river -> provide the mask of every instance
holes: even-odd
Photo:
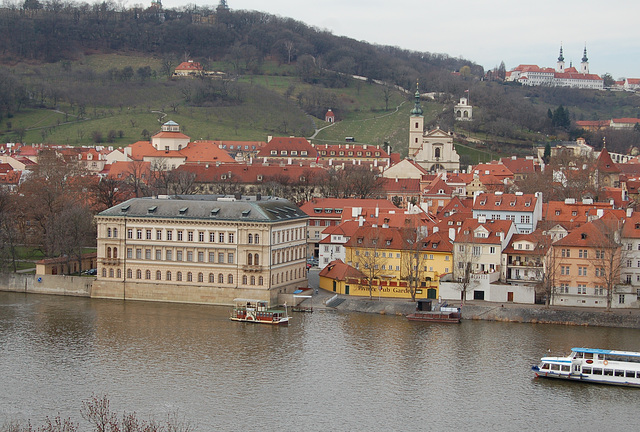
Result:
[[[94,395],[106,395],[114,412],[135,412],[141,419],[162,419],[175,412],[200,431],[262,430],[273,431],[448,430],[509,431],[547,430],[580,431],[637,430],[640,389],[534,379],[530,367],[548,352],[566,354],[574,345],[640,351],[640,330],[470,321],[458,325],[409,322],[402,317],[328,311],[294,315],[288,328],[230,322],[228,308],[212,306],[86,299],[0,292],[0,423],[31,420],[34,425],[42,425],[46,416],[70,417],[88,431],[80,415],[81,403]]]

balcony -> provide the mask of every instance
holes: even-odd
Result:
[[[248,272],[259,272],[263,271],[263,267],[259,265],[243,265],[242,268],[243,271]]]
[[[117,258],[103,258],[99,260],[102,265],[104,265],[117,266],[121,264],[121,260]]]

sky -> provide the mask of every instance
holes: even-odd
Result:
[[[609,73],[615,78],[640,78],[640,26],[637,21],[640,11],[640,3],[636,0],[619,0],[611,4],[592,0],[539,0],[532,2],[497,0],[482,1],[474,0],[435,1],[431,0],[322,0],[314,2],[295,0],[226,0],[230,10],[255,10],[294,19],[334,34],[381,45],[389,45],[416,51],[447,54],[453,57],[462,57],[483,66],[485,70],[495,68],[503,60],[508,71],[520,64],[535,64],[541,67],[555,67],[562,43],[566,66],[571,62],[578,68],[586,45],[591,73],[600,74]],[[193,4],[215,8],[219,1],[162,0],[165,8]]]

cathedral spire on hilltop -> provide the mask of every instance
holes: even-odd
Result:
[[[588,60],[587,56],[587,52],[586,43],[585,44],[584,51],[583,55],[582,62],[587,62]]]

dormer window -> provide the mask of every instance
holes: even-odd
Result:
[[[515,207],[516,206],[516,202],[514,201],[512,201],[508,204],[512,207]]]
[[[587,234],[585,233],[581,233],[581,239],[583,239],[583,240],[587,238]]]
[[[575,211],[572,211],[572,216],[577,216],[577,211],[573,210]]]
[[[530,207],[531,203],[532,202],[526,202],[525,205],[525,207]]]
[[[294,156],[295,156],[299,153],[297,151],[293,150],[292,152],[291,150],[291,155]]]
[[[560,215],[561,213],[561,211],[560,210],[556,210],[555,213],[555,215]]]
[[[271,150],[271,155],[273,156],[277,156],[278,152],[277,154],[277,150]]]
[[[287,151],[285,150],[281,150],[280,154],[283,156],[286,156],[287,155]]]
[[[301,156],[307,156],[307,151],[301,151]]]
[[[433,243],[432,246],[433,249],[437,249],[438,245],[438,243]]]
[[[361,237],[357,239],[357,243],[360,244],[364,243],[363,242],[363,238]]]
[[[486,200],[484,200],[480,202],[480,205],[484,206],[486,204]]]
[[[391,245],[391,240],[386,240],[386,245]]]
[[[257,181],[261,181],[263,180],[263,176],[261,175],[257,175]]]

